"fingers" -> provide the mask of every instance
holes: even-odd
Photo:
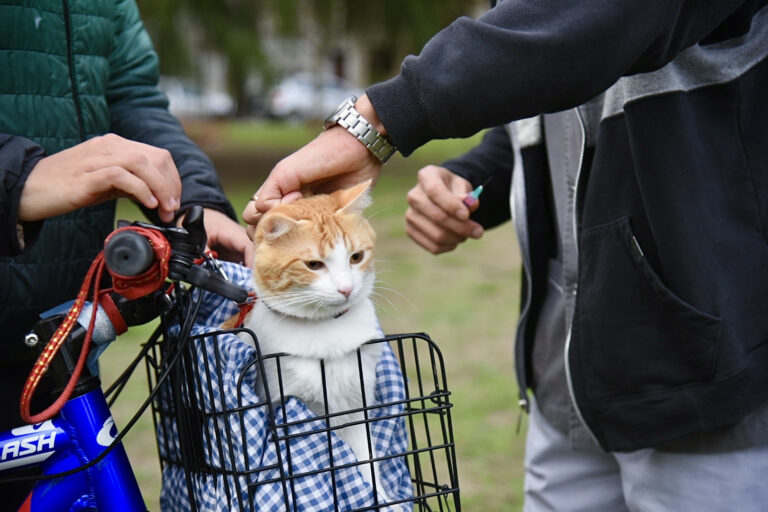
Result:
[[[412,240],[423,248],[435,255],[454,250],[458,244],[457,243],[451,244],[441,244],[431,239],[422,232],[417,229],[411,224],[406,224],[406,233]]]
[[[146,144],[128,140],[113,134],[107,134],[87,141],[42,159],[31,172],[23,189],[19,210],[20,219],[26,221],[38,220],[100,203],[121,196],[130,196],[148,208],[157,208],[160,218],[169,223],[180,205],[181,183],[178,171],[169,152]]]
[[[465,239],[465,237],[458,236],[447,231],[441,230],[427,219],[414,212],[410,207],[406,213],[406,234],[419,245],[435,255],[455,249],[457,245]]]
[[[206,208],[204,211],[204,221],[210,247],[216,251],[222,259],[235,262],[242,262],[248,266],[252,265],[253,257],[253,245],[246,233],[245,228],[221,212]]]
[[[256,228],[256,224],[248,224],[246,228],[246,233],[249,238],[249,239],[253,240],[255,234]]]
[[[335,127],[323,132],[307,145],[280,161],[270,173],[267,179],[256,193],[256,198],[247,204],[243,212],[243,220],[248,224],[258,223],[261,214],[282,203],[287,203],[302,197],[302,190],[309,190],[315,193],[327,193],[342,188],[346,188],[370,179],[375,183],[383,164],[375,157],[353,136],[341,127]]]
[[[461,222],[446,215],[436,207],[422,209],[432,212],[432,215],[424,214],[416,208],[410,206],[406,212],[406,234],[417,243],[432,253],[437,254],[455,249],[458,244],[469,238],[480,238],[483,234],[483,229],[481,225],[471,220]]]
[[[114,196],[130,197],[141,204],[150,209],[154,209],[158,207],[159,203],[157,198],[145,181],[122,167],[118,166],[112,166],[96,170],[88,174],[87,178],[82,185],[82,190],[92,196],[102,193],[105,183],[109,183],[115,192]]]
[[[407,195],[409,207],[406,213],[406,232],[415,242],[434,254],[450,251],[469,237],[480,238],[484,233],[481,225],[469,219],[470,210],[462,203],[462,199],[471,188],[469,182],[442,167],[428,166],[420,171],[418,183]]]
[[[250,226],[247,227],[255,226],[258,222],[263,214],[261,211],[259,211],[256,205],[259,198],[258,194],[260,193],[261,189],[259,189],[252,197],[248,202],[245,207],[242,213],[242,217],[245,222]],[[248,235],[251,239],[253,236],[249,229]]]
[[[418,186],[426,195],[430,201],[447,214],[462,221],[469,218],[470,211],[462,201],[466,194],[471,191],[471,184],[466,180],[454,174],[445,168],[436,166],[427,166],[418,172]]]
[[[469,237],[478,238],[482,235],[482,227],[477,223],[468,219],[460,220],[450,214],[455,212],[451,210],[447,211],[434,202],[433,198],[428,196],[422,188],[416,186],[408,193],[407,198],[409,205],[409,210],[406,214],[406,221],[416,223],[421,230],[436,237],[443,232],[453,234],[463,240]],[[427,228],[426,223],[433,227]],[[449,202],[449,207],[454,205]]]
[[[251,242],[246,247],[243,261],[245,266],[249,268],[253,268],[255,247]]]
[[[170,222],[173,218],[173,214],[180,207],[181,183],[178,170],[169,151],[138,142],[127,140],[113,134],[108,134],[101,138],[109,153],[107,158],[136,176],[144,182],[157,200],[157,207],[160,218],[165,222]]]
[[[242,217],[245,222],[250,225],[254,225],[258,223],[262,215],[270,209],[284,202],[290,202],[303,196],[300,191],[302,184],[298,175],[284,172],[279,162],[262,186],[254,193],[251,199],[243,210]],[[283,178],[283,174],[288,175]]]

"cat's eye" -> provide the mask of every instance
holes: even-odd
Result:
[[[309,269],[314,270],[318,270],[324,267],[324,263],[318,260],[310,260],[305,262],[305,264]]]
[[[363,251],[359,251],[354,253],[350,256],[350,261],[353,265],[354,264],[361,262],[363,258]]]

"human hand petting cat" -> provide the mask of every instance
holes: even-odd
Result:
[[[343,188],[347,188],[370,179],[375,184],[383,164],[359,141],[342,127],[334,126],[320,134],[305,146],[282,160],[275,166],[266,180],[254,195],[254,199],[247,204],[243,212],[243,220],[249,225],[248,234],[252,237],[256,225],[263,214],[273,207],[302,197],[302,190],[308,189],[315,193],[327,193]],[[355,107],[382,135],[387,133],[366,96],[357,99]]]
[[[107,134],[92,139],[42,159],[32,170],[21,193],[18,215],[19,220],[25,222],[40,220],[119,197],[130,197],[151,209],[157,208],[159,216],[164,222],[171,222],[180,205],[181,185],[179,174],[171,155],[167,150],[126,139],[114,134]]]
[[[418,183],[407,194],[409,207],[405,214],[406,222],[406,232],[411,239],[431,253],[436,254],[451,251],[468,238],[480,238],[483,234],[482,226],[468,217],[479,207],[478,201],[469,208],[461,201],[473,188],[470,182],[443,167],[431,165],[421,169],[418,173]]]

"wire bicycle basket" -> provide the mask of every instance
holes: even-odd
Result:
[[[161,503],[163,510],[282,511],[460,511],[460,505],[450,399],[440,348],[425,334],[388,335],[365,344],[382,349],[376,369],[376,397],[354,411],[315,414],[296,397],[285,395],[281,379],[270,389],[265,367],[274,364],[278,372],[286,354],[261,355],[256,338],[248,329],[218,330],[218,315],[229,315],[230,302],[210,294],[196,294],[175,321],[167,317],[151,342],[145,359],[150,388],[156,388],[160,375],[168,375],[155,396],[152,409],[163,476]],[[366,429],[370,459],[358,460],[338,433],[353,424]],[[326,393],[325,362],[319,361],[323,389]],[[355,420],[337,425],[339,415]],[[373,478],[362,477],[365,467]],[[209,324],[199,320],[212,314]],[[360,349],[357,362],[362,373]]]

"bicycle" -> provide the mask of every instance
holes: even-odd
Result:
[[[51,359],[45,376],[66,390],[83,358],[98,356],[98,346],[82,355],[89,330],[114,335],[115,324],[137,325],[160,317],[159,326],[121,377],[104,392],[98,377],[85,369],[71,388],[71,395],[54,417],[0,434],[0,475],[19,467],[38,466],[43,473],[21,510],[83,510],[146,511],[146,507],[121,441],[143,411],[151,405],[164,484],[163,509],[181,510],[460,510],[455,451],[442,355],[436,345],[424,334],[387,336],[367,343],[383,343],[394,349],[383,365],[392,383],[400,379],[403,391],[396,399],[364,405],[363,410],[371,454],[383,426],[396,426],[395,433],[406,433],[406,440],[392,437],[388,441],[393,447],[385,456],[362,461],[351,460],[328,422],[330,415],[295,417],[297,401],[265,386],[264,397],[253,396],[252,383],[263,376],[266,360],[279,365],[281,354],[260,355],[256,337],[249,329],[222,330],[196,323],[207,301],[214,300],[214,309],[236,308],[248,303],[248,289],[228,278],[217,261],[205,255],[206,240],[200,208],[191,210],[181,228],[163,228],[138,222],[117,230],[105,241],[105,263],[126,296],[110,293],[107,300],[109,314],[101,314],[86,327],[78,324],[62,343],[60,354]],[[114,424],[109,408],[134,370],[143,360],[149,377],[149,396],[121,433]],[[392,502],[381,501],[376,489],[356,479],[357,468],[365,463],[376,468],[395,468],[401,483],[407,476],[409,490]],[[251,336],[255,352],[238,361],[238,371],[229,375],[222,362],[222,348],[238,336]],[[44,339],[50,339],[68,318],[59,312],[41,320],[25,342],[39,350]],[[125,281],[149,274],[167,257],[167,274],[151,292],[133,290]],[[256,430],[257,458],[245,424],[256,418],[263,422],[263,430]],[[153,239],[168,241],[168,253],[159,259]],[[234,383],[235,397],[221,395],[225,382]],[[312,467],[307,466],[307,455],[300,452],[308,442],[316,450],[309,455]],[[207,486],[217,489],[212,500]]]

